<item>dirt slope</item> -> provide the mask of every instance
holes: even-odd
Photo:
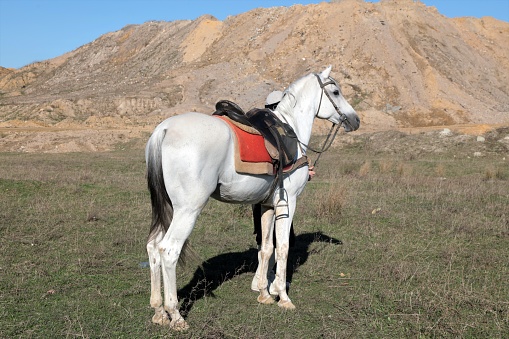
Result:
[[[129,136],[90,140],[83,129],[124,130],[148,131],[164,117],[187,111],[211,112],[218,99],[232,99],[246,109],[262,105],[266,94],[274,89],[282,89],[301,75],[333,65],[333,74],[342,84],[345,95],[362,116],[364,130],[467,124],[509,124],[509,23],[490,18],[475,18],[448,19],[431,7],[409,0],[386,0],[375,4],[357,0],[344,0],[315,5],[258,9],[219,21],[208,15],[192,21],[157,22],[126,26],[121,30],[103,35],[94,41],[57,58],[29,65],[17,70],[0,68],[0,150],[56,151],[59,141],[58,133],[36,144],[36,132],[47,127],[74,130],[76,149],[105,149],[118,139],[129,140]]]

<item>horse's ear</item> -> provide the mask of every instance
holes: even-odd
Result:
[[[323,79],[327,79],[330,75],[332,67],[332,65],[329,65],[325,70],[321,72],[321,76]]]

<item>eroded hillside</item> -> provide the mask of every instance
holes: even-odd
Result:
[[[509,124],[509,23],[489,18],[476,19],[472,18],[450,19],[419,2],[386,0],[379,3],[366,3],[361,0],[344,0],[339,2],[258,9],[219,21],[208,15],[193,21],[155,22],[126,26],[121,30],[103,35],[94,41],[57,58],[32,64],[17,70],[0,69],[0,123],[3,149],[17,150],[20,139],[26,151],[40,127],[73,130],[77,139],[69,140],[79,149],[87,139],[79,140],[79,131],[85,129],[108,130],[113,141],[125,140],[142,130],[149,130],[164,117],[187,111],[212,112],[215,102],[220,99],[231,99],[246,109],[263,105],[266,94],[275,89],[281,89],[300,76],[333,65],[333,75],[342,84],[345,95],[362,116],[363,127],[369,130],[393,128],[464,124]],[[53,151],[58,141],[57,137],[46,141],[47,145],[39,146],[40,151]],[[90,141],[86,149],[102,149],[101,142]],[[33,129],[27,135],[20,127]]]

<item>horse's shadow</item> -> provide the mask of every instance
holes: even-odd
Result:
[[[232,279],[236,276],[249,272],[254,273],[256,270],[258,262],[256,249],[251,248],[243,252],[233,252],[219,255],[204,261],[200,267],[196,270],[190,282],[178,291],[179,298],[183,301],[180,308],[181,314],[185,316],[189,313],[195,302],[207,296],[214,296],[214,291],[224,283]],[[310,245],[314,242],[324,242],[337,245],[342,244],[341,240],[336,239],[323,234],[322,232],[315,232],[311,233],[306,233],[296,236],[295,246],[290,248],[288,262],[287,281],[291,282],[294,273],[299,267],[305,263],[311,253],[309,249]],[[246,291],[250,288],[246,285]]]

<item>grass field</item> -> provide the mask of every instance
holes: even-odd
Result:
[[[300,199],[296,219],[297,244],[291,250],[289,263],[290,295],[298,310],[286,312],[275,305],[259,305],[249,287],[256,265],[256,249],[249,206],[219,204],[211,199],[191,236],[191,243],[202,260],[177,270],[181,308],[191,328],[182,334],[151,324],[152,310],[149,305],[150,282],[145,245],[150,219],[149,196],[145,185],[143,150],[135,147],[106,153],[34,154],[0,153],[0,338],[155,338],[169,335],[179,338],[426,338],[430,337],[509,338],[509,153],[506,147],[486,140],[482,157],[472,157],[474,140],[460,141],[443,146],[422,136],[384,135],[362,136],[342,149],[334,149],[322,156],[317,177],[311,181]]]

